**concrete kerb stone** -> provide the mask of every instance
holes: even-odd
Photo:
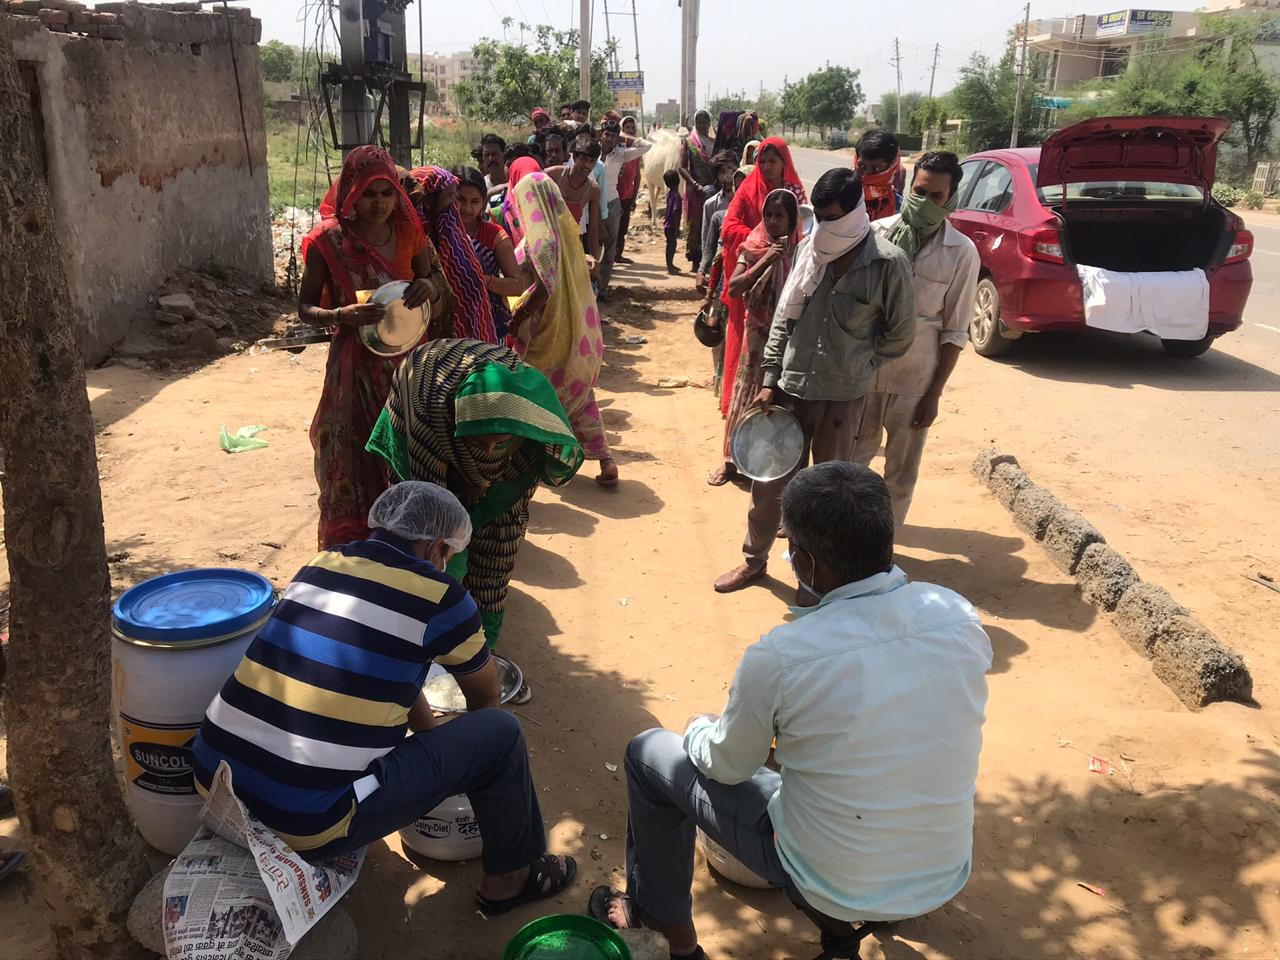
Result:
[[[1082,515],[1064,506],[1051,513],[1042,543],[1051,560],[1063,572],[1074,575],[1086,549],[1093,544],[1106,542],[1101,533]]]
[[[1011,511],[1015,525],[1038,542],[1044,539],[1050,520],[1055,513],[1066,508],[1053,494],[1033,482],[1018,492]]]
[[[1153,671],[1189,709],[1199,709],[1210,703],[1222,701],[1252,702],[1252,679],[1243,657],[1235,651],[1221,644],[1214,634],[1193,618],[1180,615],[1169,620],[1158,630],[1153,649]]]
[[[1017,498],[1020,493],[1034,484],[1022,468],[1013,463],[1001,462],[992,469],[987,481],[987,486],[1006,509],[1012,511]]]
[[[1252,679],[1243,656],[1222,644],[1162,587],[1142,581],[1122,554],[1107,545],[1103,536],[1084,516],[1066,507],[1046,490],[1033,483],[1014,458],[991,446],[979,452],[970,470],[1009,509],[1018,528],[1041,543],[1057,567],[1075,576],[1084,600],[1111,613],[1112,622],[1122,637],[1146,658],[1153,660],[1153,671],[1190,710],[1218,701],[1252,702]]]
[[[981,450],[971,465],[971,472],[974,477],[984,484],[988,484],[993,470],[1000,464],[1009,464],[1018,467],[1018,462],[1015,457],[1005,454],[995,447],[991,446]]]
[[[1153,656],[1155,641],[1162,627],[1176,616],[1189,616],[1189,611],[1181,605],[1163,588],[1155,584],[1139,581],[1126,590],[1116,606],[1113,616],[1113,624],[1124,639],[1147,659]]]
[[[1127,560],[1115,550],[1103,542],[1089,544],[1082,555],[1076,571],[1077,582],[1085,601],[1108,612],[1114,611],[1126,591],[1140,579]]]

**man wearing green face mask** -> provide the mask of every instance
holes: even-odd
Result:
[[[937,417],[940,397],[966,343],[979,269],[979,254],[971,241],[947,222],[947,216],[955,210],[962,171],[955,153],[931,151],[918,160],[900,214],[873,222],[873,228],[912,258],[916,309],[916,335],[908,352],[879,366],[866,396],[852,461],[867,466],[885,441],[884,477],[891,494],[896,528],[902,528],[911,503],[929,427]]]

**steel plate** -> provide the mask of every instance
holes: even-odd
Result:
[[[360,337],[366,348],[379,356],[390,357],[400,356],[415,346],[422,337],[429,321],[429,303],[425,303],[418,308],[410,309],[404,305],[403,296],[409,284],[403,281],[397,281],[381,286],[368,297],[368,302],[382,304],[386,310],[382,319],[376,324],[360,326]]]
[[[767,412],[758,408],[750,412],[739,421],[730,438],[730,454],[737,469],[747,477],[764,482],[776,480],[786,476],[799,465],[804,452],[804,434],[799,422],[792,413],[784,408],[775,406]]]

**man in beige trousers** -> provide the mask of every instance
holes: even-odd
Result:
[[[877,367],[865,398],[852,460],[868,466],[885,438],[884,478],[891,494],[895,526],[901,530],[910,507],[929,429],[938,414],[940,398],[967,340],[980,263],[975,244],[945,220],[955,208],[962,171],[955,153],[932,152],[918,161],[899,215],[873,222],[873,230],[912,257],[917,329],[909,351]]]

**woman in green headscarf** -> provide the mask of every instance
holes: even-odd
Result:
[[[493,648],[500,634],[508,587],[518,548],[527,530],[529,502],[539,482],[555,487],[566,483],[582,465],[585,456],[549,380],[508,348],[478,341],[442,339],[428,342],[412,352],[395,372],[388,398],[367,447],[384,458],[397,478],[433,481],[453,492],[469,510],[474,530],[468,549],[450,561],[448,572],[462,581],[479,606],[487,642]]]

